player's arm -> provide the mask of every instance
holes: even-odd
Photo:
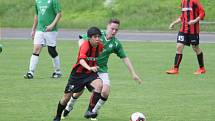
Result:
[[[180,17],[174,21],[170,24],[169,29],[172,29],[170,30],[174,29],[174,26],[179,23],[181,22],[181,18]]]
[[[198,1],[196,1],[196,3],[198,7],[199,15],[196,19],[192,20],[191,20],[187,23],[190,25],[192,25],[200,21],[201,20],[203,20],[205,15],[205,12],[200,2]]]
[[[91,67],[86,63],[85,59],[80,59],[80,63],[82,66],[88,70],[95,72],[99,71],[98,70],[96,66],[95,67]]]
[[[127,67],[129,71],[132,75],[133,79],[140,84],[143,82],[141,79],[136,73],[131,62],[129,58],[127,57],[122,45],[121,44],[121,43],[116,41],[116,48],[114,49],[114,53],[118,55],[117,56],[121,58],[124,63]]]
[[[34,20],[32,28],[31,35],[32,39],[34,39],[35,34],[38,22],[38,16],[36,14],[34,17]]]
[[[140,84],[143,83],[142,79],[138,76],[134,69],[132,64],[129,58],[127,57],[123,58],[122,59],[124,63],[127,67],[129,71],[132,75],[133,79]]]
[[[200,18],[199,15],[196,19],[192,20],[191,20],[187,23],[190,25],[192,25],[198,22],[199,20],[200,22]]]
[[[35,34],[38,22],[38,11],[37,4],[35,4],[35,12],[33,24],[31,34],[32,39],[34,39]]]
[[[50,31],[56,26],[59,21],[61,17],[61,12],[57,13],[57,14],[55,18],[51,24],[46,27],[46,31]]]

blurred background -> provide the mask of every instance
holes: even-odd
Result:
[[[59,0],[61,4],[62,10],[62,15],[63,15],[59,24],[60,28],[79,29],[86,28],[93,25],[98,27],[105,28],[107,21],[111,18],[118,18],[122,21],[121,29],[128,30],[153,31],[168,31],[169,24],[174,20],[180,15],[180,0]],[[0,27],[3,28],[7,27],[24,28],[31,28],[33,22],[34,10],[34,0],[0,0]],[[215,32],[215,0],[200,0],[204,8],[206,13],[205,20],[201,22],[201,30],[208,32]]]

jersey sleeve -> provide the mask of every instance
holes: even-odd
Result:
[[[201,20],[203,20],[205,16],[205,12],[203,7],[199,1],[200,0],[196,0],[196,3],[198,7],[199,12],[199,16]]]
[[[61,6],[59,2],[59,0],[53,0],[53,5],[55,12],[56,13],[60,13],[61,11]]]
[[[89,45],[88,41],[84,41],[82,45],[80,46],[79,55],[78,59],[86,59],[87,57],[87,53],[89,49]]]
[[[115,47],[114,52],[118,57],[122,58],[125,58],[127,56],[123,48],[122,44],[118,41],[118,43],[116,40],[115,45],[116,43],[116,49]]]

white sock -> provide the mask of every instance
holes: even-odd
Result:
[[[103,106],[106,101],[105,101],[101,99],[99,99],[99,100],[96,104],[92,111],[92,112],[97,113],[99,109]]]
[[[76,98],[71,97],[71,98],[67,104],[66,108],[65,109],[69,111],[71,111],[72,110],[74,105],[77,100]]]
[[[39,56],[33,55],[32,55],[30,59],[29,72],[30,74],[31,72],[32,76],[35,70],[39,60]]]
[[[60,68],[60,61],[59,56],[54,57],[56,58],[52,58],[52,60],[54,68],[54,72],[59,73],[61,73]]]

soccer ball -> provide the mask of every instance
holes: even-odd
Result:
[[[132,113],[130,119],[130,121],[146,121],[145,115],[143,113],[139,112],[134,112],[136,113]]]

